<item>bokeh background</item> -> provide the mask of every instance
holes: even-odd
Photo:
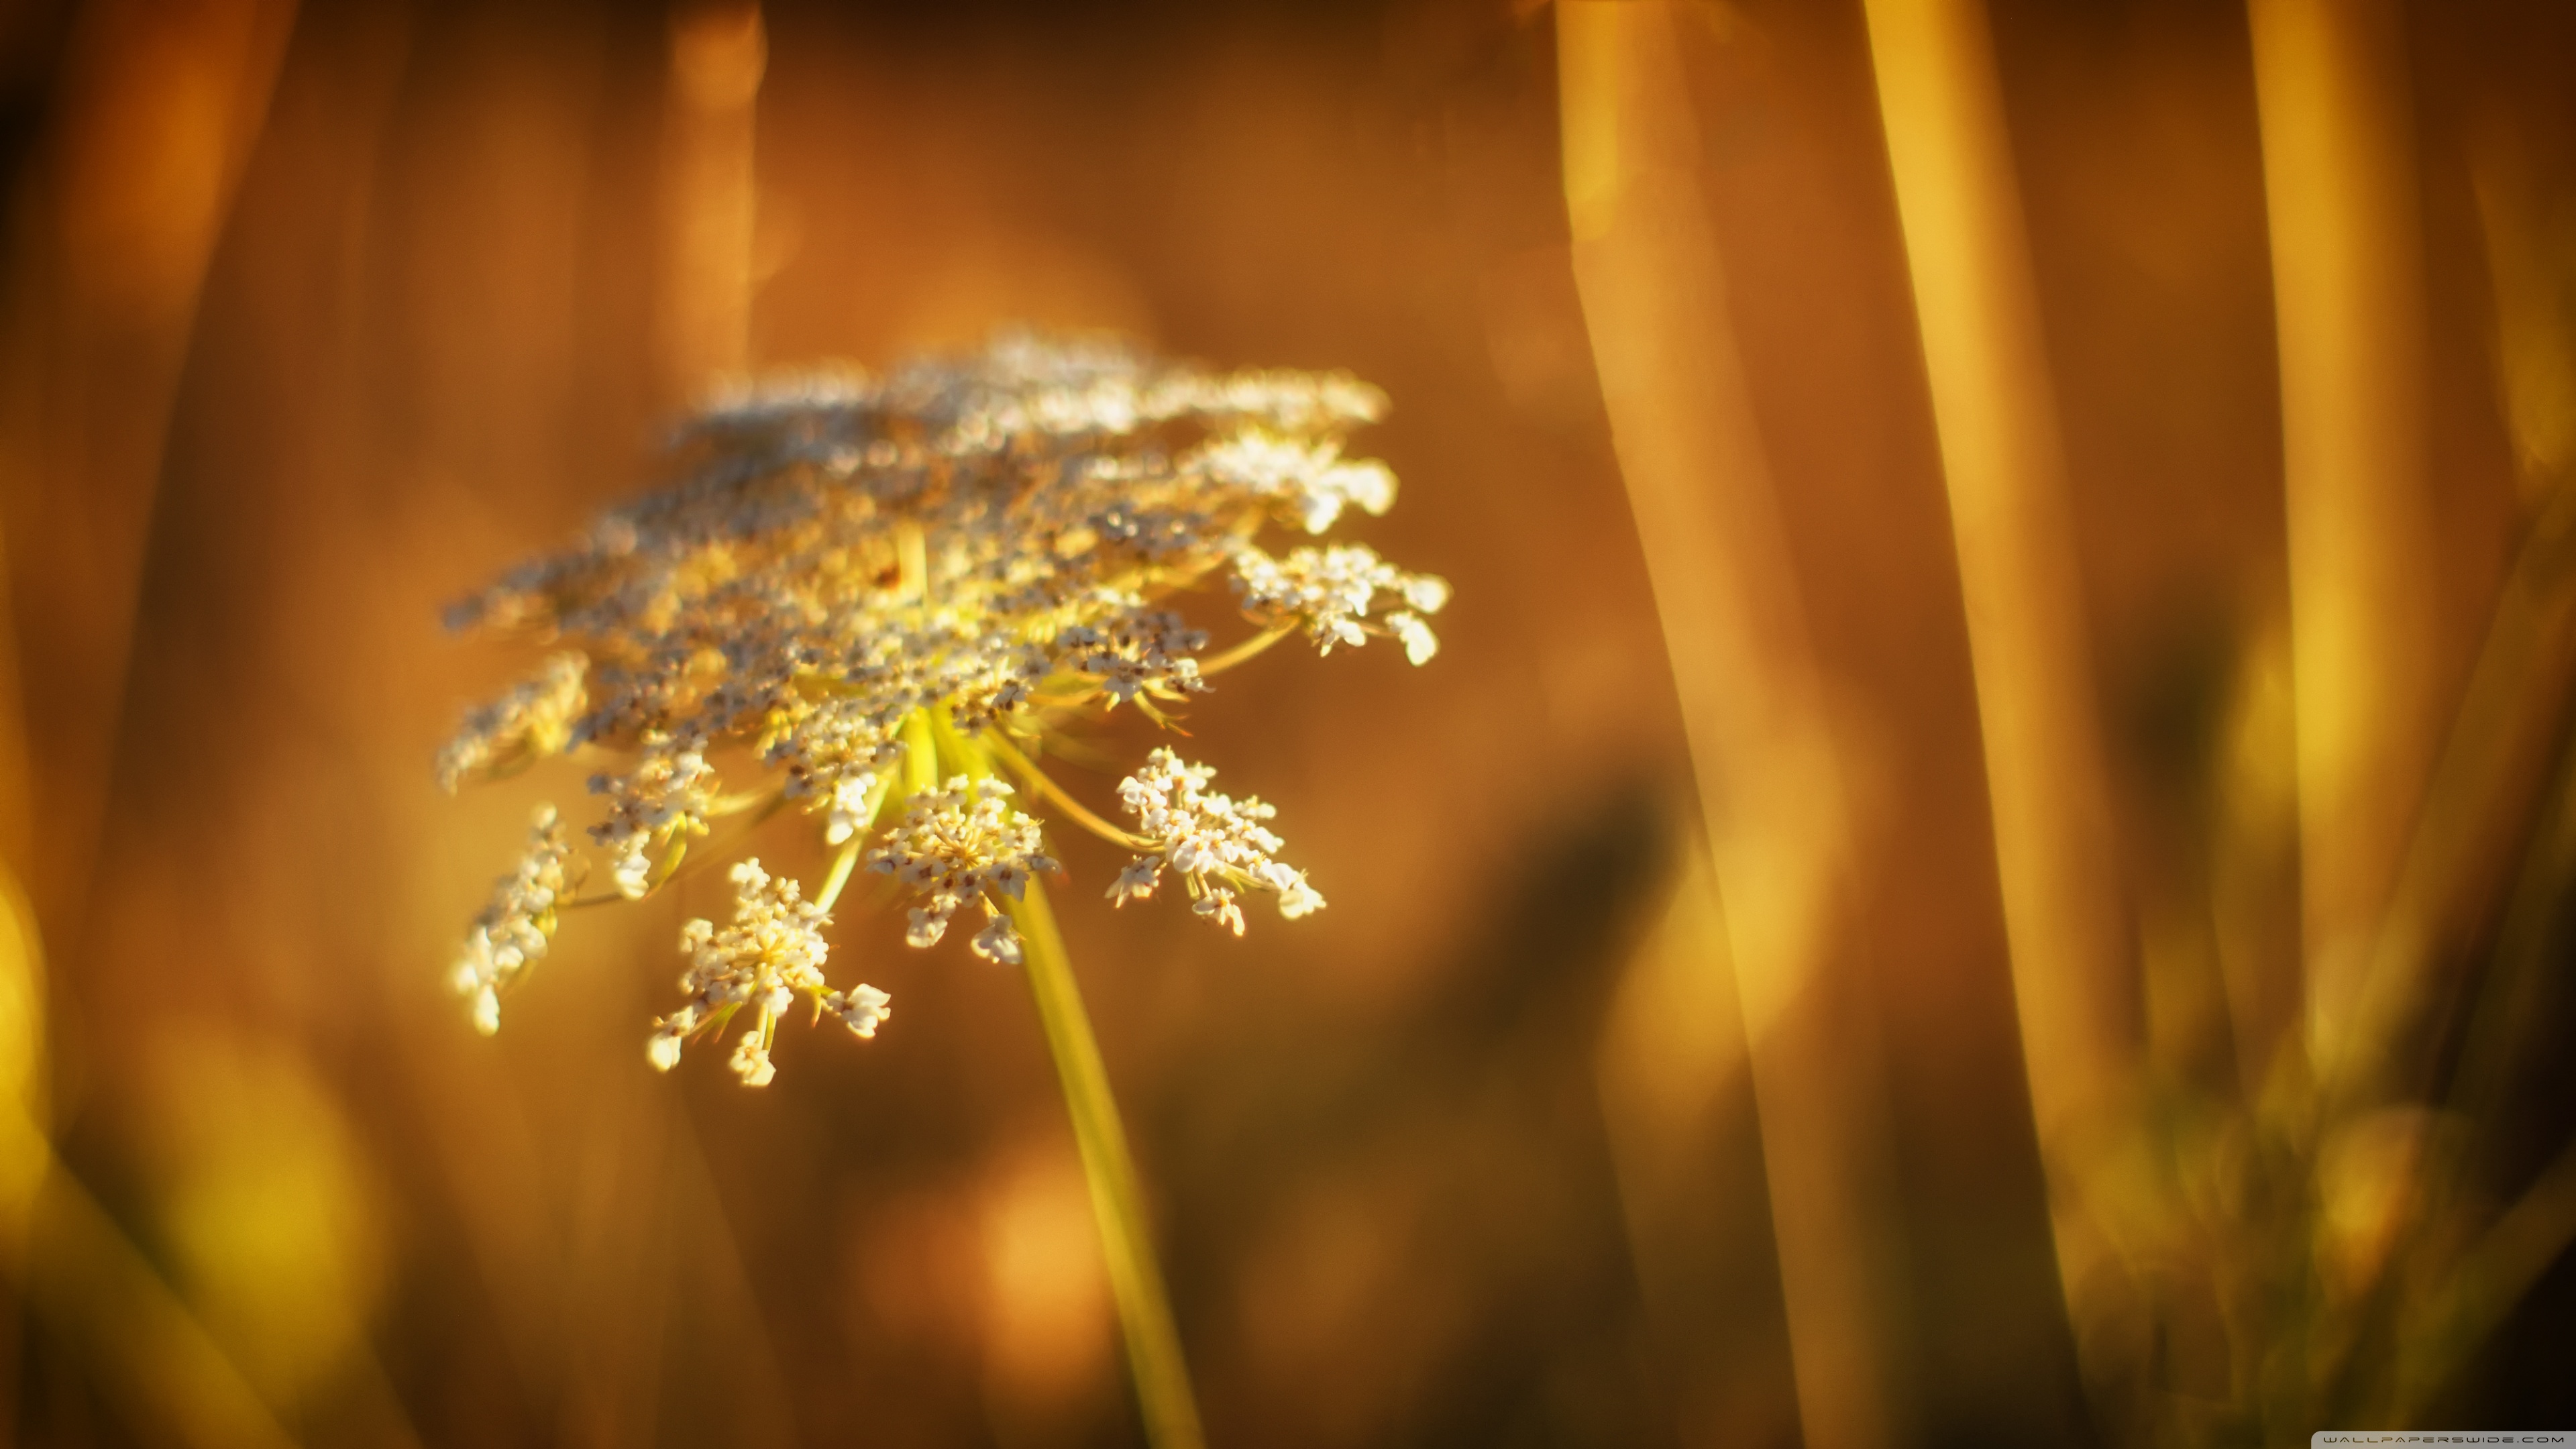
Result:
[[[839,949],[900,1006],[877,1042],[794,1035],[776,1085],[749,1093],[709,1060],[656,1076],[639,1048],[709,884],[574,920],[492,1041],[443,992],[448,954],[540,798],[578,804],[577,763],[447,799],[429,765],[460,713],[531,661],[439,630],[439,607],[657,476],[660,427],[721,375],[975,346],[999,323],[1110,329],[1209,363],[1351,369],[1395,399],[1364,443],[1405,481],[1369,542],[1456,585],[1440,658],[1265,656],[1190,711],[1197,754],[1267,799],[1332,909],[1230,940],[1175,911],[1091,908],[1119,861],[1069,838],[1064,924],[1138,1150],[1211,1440],[1222,1445],[2286,1444],[2326,1427],[2576,1428],[2568,949],[2566,478],[2576,430],[2576,15],[2555,4],[2032,0],[1302,4],[614,5],[562,0],[34,0],[0,9],[0,543],[0,844],[15,880],[1,993],[0,1436],[22,1444],[1126,1445],[1140,1436],[1064,1110],[1020,979],[845,909]],[[2438,985],[2405,1002],[2423,1065],[2338,1094],[2331,931],[2377,920]],[[2344,598],[2360,633],[2300,643]],[[2370,858],[2327,900],[2336,841]],[[2358,582],[2302,563],[2351,545]]]

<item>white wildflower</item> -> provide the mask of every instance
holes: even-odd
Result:
[[[1149,900],[1157,887],[1163,862],[1159,855],[1136,857],[1121,872],[1108,894],[1114,905],[1123,906],[1128,899]]]
[[[690,920],[682,929],[681,948],[690,962],[679,983],[687,998],[679,1010],[657,1022],[647,1044],[648,1060],[664,1071],[677,1064],[684,1041],[702,1032],[716,1030],[747,1007],[754,1017],[731,1062],[748,1085],[765,1085],[774,1071],[768,1054],[776,1023],[800,994],[836,1014],[846,1012],[850,998],[828,986],[823,969],[830,950],[822,934],[831,916],[803,898],[797,881],[770,877],[755,858],[735,865],[729,874],[736,890],[733,924],[721,930],[705,919]],[[885,994],[862,984],[858,996],[873,999],[876,1019],[884,1017]]]
[[[1274,861],[1260,871],[1261,879],[1279,895],[1279,912],[1284,919],[1296,920],[1324,907],[1325,900],[1308,882],[1304,873]]]
[[[1385,622],[1404,646],[1409,662],[1417,666],[1426,663],[1438,653],[1439,643],[1429,626],[1417,615],[1406,610],[1389,615]]]
[[[940,940],[953,913],[969,900],[983,900],[995,921],[973,944],[978,954],[1013,963],[1019,959],[1018,939],[1002,919],[998,897],[1020,898],[1030,875],[1055,870],[1056,861],[1044,854],[1040,823],[1014,808],[1012,787],[995,777],[974,781],[953,777],[944,788],[914,794],[905,817],[868,856],[871,870],[892,874],[922,898],[910,911],[907,941],[922,948]]]
[[[1023,961],[1022,941],[1013,925],[1001,911],[988,906],[989,916],[986,927],[970,942],[974,954],[1001,964],[1018,965]]]
[[[1365,546],[1301,547],[1275,559],[1248,543],[1236,554],[1234,586],[1246,615],[1274,628],[1302,628],[1325,654],[1337,644],[1361,645],[1371,633],[1401,636],[1414,663],[1425,662],[1438,646],[1421,614],[1437,611],[1447,600],[1446,582],[1396,569]],[[1410,608],[1378,624],[1369,616],[1383,602],[1401,601]]]
[[[658,1071],[668,1072],[679,1064],[685,1040],[696,1024],[694,1009],[684,1008],[680,1012],[656,1022],[655,1028],[647,1040],[647,1061]]]
[[[862,983],[848,994],[836,991],[826,993],[822,1000],[823,1011],[842,1020],[856,1036],[873,1039],[878,1028],[890,1014],[890,997],[883,991]]]
[[[1207,689],[1193,655],[1208,643],[1206,632],[1188,627],[1177,613],[1141,609],[1117,616],[1105,626],[1076,625],[1060,633],[1054,641],[1059,669],[1098,680],[1110,707],[1145,693],[1171,698]]]
[[[570,848],[553,806],[539,807],[532,820],[528,847],[515,871],[496,880],[491,900],[476,919],[450,975],[451,990],[468,1001],[472,1022],[486,1036],[498,1031],[501,994],[512,988],[536,960],[544,956],[557,923],[558,907],[568,893],[567,862]]]
[[[1321,534],[1331,527],[1345,507],[1354,504],[1373,515],[1384,513],[1394,501],[1395,479],[1381,462],[1342,462],[1339,439],[1306,440],[1255,429],[1211,443],[1183,467],[1194,465],[1213,479],[1274,500],[1310,534]]]
[[[1233,892],[1221,886],[1206,887],[1206,893],[1195,901],[1192,908],[1194,913],[1221,926],[1228,927],[1234,935],[1239,937],[1245,932],[1245,920]]]
[[[620,894],[634,900],[649,892],[660,857],[691,835],[706,833],[706,815],[716,780],[699,743],[654,733],[643,740],[643,754],[634,770],[623,776],[599,774],[590,781],[591,792],[611,796],[609,818],[589,828],[592,839],[614,853],[612,874]]]
[[[825,838],[830,845],[842,845],[872,822],[879,798],[879,779],[873,772],[862,771],[839,780],[832,789]]]
[[[503,774],[564,750],[570,744],[585,701],[584,677],[588,661],[577,652],[550,656],[540,673],[490,704],[470,712],[458,734],[442,750],[437,763],[437,780],[442,789],[452,794],[465,780]]]
[[[763,763],[786,772],[790,798],[890,765],[904,718],[934,709],[970,731],[1083,696],[1177,700],[1206,686],[1195,664],[1206,634],[1182,624],[1154,600],[1214,575],[1242,573],[1245,608],[1263,623],[1294,614],[1319,638],[1351,642],[1374,624],[1368,595],[1310,610],[1275,586],[1277,569],[1301,570],[1301,554],[1273,562],[1246,544],[1268,519],[1320,529],[1348,505],[1376,512],[1392,502],[1394,481],[1382,465],[1343,457],[1343,434],[1383,413],[1383,396],[1350,378],[1279,372],[1221,374],[1153,361],[1112,343],[1012,337],[975,358],[924,362],[881,378],[846,372],[782,383],[730,397],[683,429],[676,446],[696,466],[681,486],[610,514],[576,550],[528,566],[450,612],[454,623],[558,637],[588,658],[587,709],[568,734],[612,748],[648,748],[652,737],[756,744]],[[612,816],[652,816],[666,805],[650,777],[611,777]],[[650,886],[653,850],[622,823],[611,849],[627,859],[626,884]]]
[[[1449,590],[1355,545],[1305,546],[1274,558],[1259,546],[1266,529],[1322,534],[1352,510],[1383,513],[1396,487],[1385,465],[1346,454],[1350,433],[1384,414],[1385,397],[1351,377],[1282,371],[1221,372],[1153,359],[1114,341],[1004,336],[977,356],[923,360],[879,376],[845,369],[735,391],[681,427],[672,441],[678,485],[607,514],[565,552],[528,564],[449,612],[451,625],[512,633],[559,649],[537,677],[472,715],[438,762],[442,785],[502,773],[578,745],[611,757],[591,783],[603,806],[591,830],[617,897],[658,890],[724,819],[759,820],[792,801],[829,846],[870,839],[869,864],[905,887],[906,940],[931,945],[970,902],[985,912],[970,949],[992,961],[1021,961],[1027,946],[1012,922],[1036,874],[1055,871],[1036,821],[988,771],[1005,768],[1084,825],[1134,846],[1038,772],[1046,741],[1070,719],[1130,704],[1155,721],[1285,634],[1300,631],[1324,650],[1390,637],[1418,664],[1439,648],[1429,624]],[[776,1019],[801,994],[866,1038],[886,1019],[886,995],[868,986],[836,991],[823,978],[825,909],[748,863],[737,872],[734,924],[689,923],[683,1005],[655,1025],[646,1056],[657,1069],[750,1009],[732,1064],[747,1083],[770,1080]],[[1198,914],[1240,931],[1242,895],[1267,891],[1292,918],[1323,904],[1303,874],[1276,862],[1267,806],[1209,792],[1205,771],[1159,751],[1120,792],[1144,823],[1140,854],[1109,892],[1118,902],[1154,896],[1167,868],[1179,874]],[[481,1026],[497,1025],[500,997],[547,944],[565,853],[558,839],[514,880],[526,889],[480,918],[451,976]],[[1211,654],[1210,621],[1174,611],[1223,579],[1257,634]],[[751,789],[719,775],[775,771]],[[847,881],[845,860],[823,889],[834,901]]]
[[[776,1076],[776,1068],[771,1059],[765,1038],[768,1033],[766,1023],[744,1031],[728,1064],[748,1088],[767,1086]]]
[[[1284,842],[1262,823],[1274,817],[1276,809],[1250,796],[1240,802],[1209,789],[1214,770],[1182,761],[1170,749],[1156,749],[1141,770],[1120,784],[1121,803],[1139,821],[1137,834],[1155,850],[1132,860],[1111,891],[1113,901],[1151,896],[1166,865],[1183,877],[1196,913],[1241,934],[1245,925],[1236,893],[1256,888],[1277,894],[1282,915],[1293,920],[1323,907],[1324,901],[1299,872],[1274,858]]]

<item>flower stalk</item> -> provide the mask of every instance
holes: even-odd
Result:
[[[1066,1102],[1093,1209],[1147,1439],[1154,1449],[1199,1449],[1205,1442],[1165,1285],[1153,1249],[1143,1196],[1100,1052],[1085,1011],[1071,964],[1043,887],[1034,880],[1008,911],[1023,941],[1023,965]]]

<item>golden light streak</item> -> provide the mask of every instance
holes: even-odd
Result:
[[[2253,0],[2249,9],[2268,208],[2280,363],[2310,1048],[2322,1074],[2340,1075],[2367,957],[2432,766],[2440,725],[2430,584],[2437,577],[2425,412],[2421,245],[2400,31],[2395,7],[2381,0]]]
[[[1978,0],[1867,0],[1870,43],[1939,442],[1966,612],[2020,1037],[2050,1193],[2057,1257],[2082,1351],[2094,1326],[2134,1320],[2132,1299],[2099,1221],[2083,1205],[2084,1156],[2133,1067],[2133,1028],[2120,1004],[2134,994],[2113,824],[2085,628],[2085,611],[2052,389],[1986,14]]]
[[[1890,1439],[1871,1249],[1878,1236],[1868,1166],[1883,1149],[1872,1128],[1870,1056],[1831,1006],[1836,952],[1843,950],[1855,833],[1848,767],[1829,714],[1769,473],[1734,346],[1721,259],[1698,192],[1695,126],[1668,5],[1580,0],[1557,7],[1564,166],[1577,287],[1683,710],[1733,962],[1764,1149],[1804,1441],[1817,1449],[1861,1449]]]
[[[29,206],[36,228],[13,275],[0,351],[0,498],[13,540],[44,540],[7,558],[17,620],[10,686],[46,705],[9,726],[26,731],[25,765],[0,741],[0,846],[25,880],[58,950],[69,949],[89,885],[106,802],[144,551],[169,421],[203,283],[243,168],[262,127],[296,7],[288,0],[236,0],[179,7],[120,1],[82,7],[68,43],[58,116]],[[45,821],[43,850],[31,821]]]

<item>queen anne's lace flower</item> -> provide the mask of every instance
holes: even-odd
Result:
[[[955,910],[972,899],[983,903],[989,923],[971,944],[976,954],[1015,965],[1022,959],[1019,939],[1002,914],[1001,898],[1021,899],[1031,876],[1056,869],[1056,862],[1043,854],[1040,823],[1011,806],[1011,786],[995,777],[973,782],[958,776],[941,789],[914,794],[906,816],[868,856],[871,869],[894,874],[922,900],[910,912],[909,945],[926,948],[941,939]]]
[[[1064,630],[1054,641],[1057,664],[1069,672],[1098,679],[1110,708],[1141,693],[1170,698],[1207,689],[1194,656],[1209,640],[1205,631],[1189,628],[1177,613],[1141,610],[1116,617],[1105,629],[1079,623]]]
[[[1209,677],[1286,635],[1303,633],[1323,650],[1391,637],[1419,664],[1438,648],[1428,622],[1449,591],[1356,545],[1304,546],[1273,558],[1257,541],[1268,527],[1320,535],[1352,510],[1375,515],[1392,505],[1396,481],[1382,464],[1343,456],[1347,433],[1383,412],[1382,395],[1351,377],[1284,372],[1219,373],[1156,361],[1112,343],[1005,338],[977,357],[919,362],[886,375],[823,373],[725,397],[679,430],[676,485],[605,516],[574,549],[527,565],[449,612],[452,624],[525,634],[560,649],[538,677],[471,716],[438,765],[447,788],[576,748],[616,758],[591,781],[606,807],[589,834],[609,858],[613,898],[650,894],[722,819],[796,805],[841,855],[815,901],[747,865],[738,875],[735,926],[691,925],[686,1001],[651,1037],[655,1064],[750,1001],[760,1009],[732,1059],[746,1083],[767,1082],[775,1018],[801,992],[866,1037],[884,1017],[884,993],[827,986],[821,926],[860,856],[910,890],[909,941],[929,946],[970,901],[986,912],[972,951],[1014,963],[1024,947],[1007,914],[1033,874],[1055,871],[1038,823],[992,770],[1002,769],[1082,823],[1142,852],[1112,894],[1148,897],[1166,867],[1181,874],[1200,913],[1240,931],[1239,893],[1266,889],[1292,918],[1323,904],[1301,873],[1277,861],[1267,806],[1209,793],[1205,771],[1159,751],[1120,791],[1142,834],[1120,832],[1075,803],[1034,764],[1058,722],[1129,703],[1153,719],[1209,686]],[[498,902],[478,923],[456,977],[481,1023],[497,1021],[497,995],[546,944],[566,857],[558,836],[521,874],[527,911]],[[1223,578],[1258,635],[1212,654],[1207,627],[1174,609],[1176,599]],[[729,795],[719,770],[774,769],[774,781]]]
[[[1339,440],[1331,439],[1311,443],[1256,430],[1209,445],[1198,461],[1211,474],[1259,494],[1291,500],[1307,533],[1319,534],[1331,527],[1346,506],[1355,505],[1371,514],[1382,514],[1392,505],[1396,480],[1384,465],[1373,461],[1353,464],[1339,462]]]
[[[489,778],[563,750],[572,738],[574,723],[584,711],[586,659],[577,653],[550,656],[541,672],[495,701],[472,712],[459,732],[441,752],[436,770],[441,787],[452,792],[468,778]]]
[[[853,838],[873,819],[882,796],[881,783],[877,775],[866,770],[845,775],[834,785],[827,814],[826,843],[839,846]]]
[[[619,893],[630,899],[641,898],[649,889],[658,851],[676,865],[675,847],[684,848],[690,836],[707,832],[706,818],[716,778],[699,745],[654,732],[642,738],[642,756],[635,769],[623,776],[602,773],[590,779],[591,792],[610,796],[609,818],[589,828],[591,837],[615,856],[612,872]]]
[[[1262,823],[1275,817],[1275,808],[1251,796],[1239,802],[1208,789],[1214,773],[1210,767],[1186,763],[1166,747],[1153,750],[1144,767],[1121,783],[1120,798],[1127,811],[1138,818],[1140,838],[1154,849],[1134,859],[1109,891],[1114,904],[1151,897],[1166,865],[1182,876],[1196,913],[1241,935],[1246,924],[1235,898],[1239,890],[1258,889],[1276,893],[1282,916],[1294,920],[1326,904],[1301,873],[1273,858],[1284,842]]]
[[[567,864],[570,848],[553,806],[539,807],[532,822],[528,847],[515,872],[497,879],[491,901],[479,915],[451,972],[450,987],[468,1001],[475,1028],[487,1036],[499,1030],[499,995],[511,988],[545,951],[557,924],[557,908],[568,892]]]
[[[705,919],[690,920],[682,929],[681,948],[691,963],[679,981],[686,1000],[679,1010],[657,1022],[648,1044],[648,1059],[661,1070],[677,1064],[682,1044],[694,1034],[718,1032],[735,1013],[749,1005],[757,1017],[741,1039],[730,1065],[751,1086],[765,1085],[775,1073],[768,1054],[776,1022],[800,993],[847,1023],[856,1034],[869,1038],[889,1012],[887,994],[863,983],[847,995],[830,988],[822,970],[829,949],[821,931],[832,919],[822,907],[802,899],[797,881],[771,878],[755,859],[738,863],[730,872],[736,895],[733,924],[721,931]]]
[[[1301,547],[1276,560],[1248,544],[1236,554],[1234,586],[1247,615],[1279,629],[1302,627],[1326,654],[1337,644],[1361,645],[1372,632],[1393,633],[1404,641],[1413,663],[1421,664],[1436,653],[1437,643],[1420,614],[1436,612],[1447,602],[1448,588],[1444,580],[1398,571],[1365,546]],[[1386,601],[1399,601],[1407,607],[1385,616],[1383,625],[1371,625],[1370,612]]]

